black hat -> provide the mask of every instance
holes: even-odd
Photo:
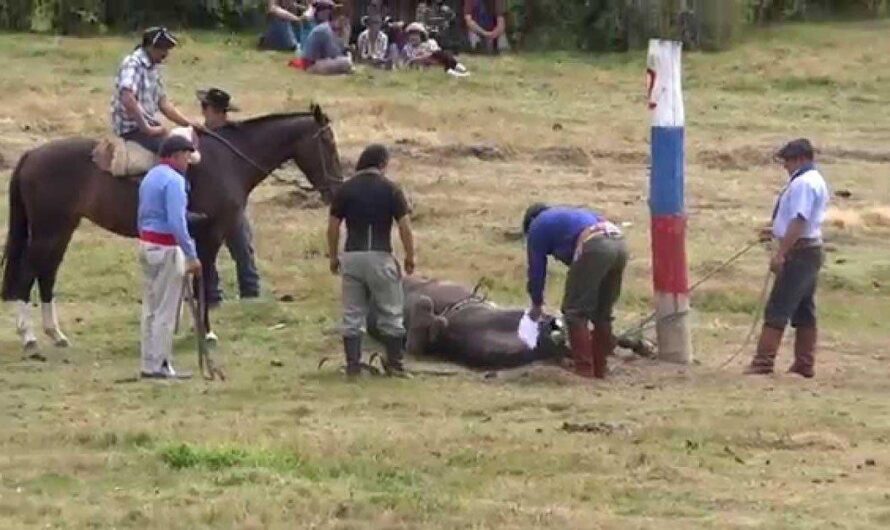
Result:
[[[528,232],[532,223],[538,215],[549,208],[549,206],[543,203],[534,203],[527,208],[523,218],[522,224],[523,234],[528,234]]]
[[[148,29],[143,33],[142,42],[142,47],[154,47],[168,49],[174,48],[178,43],[175,37],[164,27],[153,27]]]
[[[184,151],[193,152],[196,150],[192,142],[188,139],[179,135],[171,135],[162,142],[159,151],[159,156],[162,158],[166,158],[171,156],[176,153]]]
[[[808,139],[800,138],[789,142],[776,153],[776,158],[783,160],[788,160],[802,157],[811,160],[814,158],[814,148]]]
[[[205,90],[199,90],[195,93],[198,99],[201,103],[222,111],[227,111],[236,112],[240,110],[237,106],[231,103],[231,96],[226,92],[217,88],[212,88]]]

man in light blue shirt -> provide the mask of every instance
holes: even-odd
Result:
[[[814,377],[814,357],[817,339],[817,323],[815,309],[815,297],[818,275],[824,260],[821,226],[825,219],[829,198],[829,189],[824,179],[814,165],[814,149],[807,139],[799,139],[788,143],[777,154],[791,179],[778,198],[773,211],[772,224],[769,232],[779,245],[770,260],[770,268],[777,276],[765,309],[764,324],[755,355],[745,374],[769,374],[773,372],[774,363],[786,326],[790,323],[795,329],[794,361],[788,372],[808,378]]]
[[[177,374],[173,367],[173,341],[175,322],[186,274],[200,275],[201,264],[197,257],[196,245],[187,228],[186,214],[188,185],[184,176],[187,170],[191,153],[195,151],[193,144],[182,136],[174,135],[166,139],[161,145],[159,152],[161,159],[158,165],[147,173],[140,185],[137,222],[140,242],[140,262],[143,273],[143,284],[141,334],[141,374],[143,378],[181,378],[189,375]]]
[[[345,18],[342,14],[340,6],[336,6],[331,0],[317,0],[314,5],[317,19],[320,23],[314,27],[307,37],[302,50],[302,58],[309,73],[324,75],[348,74],[353,72],[352,59],[336,36],[345,22]]]

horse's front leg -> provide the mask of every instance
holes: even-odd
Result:
[[[41,308],[43,324],[43,328],[46,335],[51,338],[55,346],[60,347],[65,347],[69,346],[70,342],[66,335],[62,332],[60,327],[54,299],[47,302],[41,302]]]
[[[203,312],[202,316],[207,340],[214,343],[218,341],[218,336],[212,331],[209,315],[209,305],[207,302],[209,294],[208,290],[211,284],[210,276],[216,274],[215,267],[216,258],[222,243],[222,237],[217,234],[213,234],[209,237],[196,241],[199,259],[202,265],[203,287],[203,297],[205,301],[203,305]],[[198,293],[201,286],[196,280],[193,288],[193,292]]]

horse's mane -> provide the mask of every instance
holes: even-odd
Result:
[[[231,121],[224,126],[219,129],[221,130],[239,130],[244,127],[261,124],[270,121],[274,121],[295,118],[313,117],[313,112],[301,111],[302,112],[276,113],[248,118],[244,120]]]

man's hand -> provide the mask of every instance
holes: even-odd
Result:
[[[409,275],[409,276],[413,274],[415,269],[415,260],[413,256],[406,256],[404,260],[404,268],[405,274]]]
[[[774,274],[778,275],[781,271],[785,263],[785,255],[777,251],[773,256],[770,261],[770,269]]]
[[[757,229],[758,239],[759,242],[763,243],[771,241],[773,238],[772,228],[768,226]]]
[[[543,305],[532,305],[528,312],[529,316],[532,320],[536,322],[540,320],[543,314]]]
[[[166,136],[167,130],[163,126],[159,125],[157,126],[148,126],[145,132],[150,136],[154,137],[157,136]]]
[[[203,133],[206,133],[208,129],[207,128],[202,122],[198,121],[194,121],[190,122],[190,127],[192,127],[195,131]]]
[[[187,261],[186,268],[186,272],[193,275],[193,276],[197,277],[201,276],[202,270],[202,265],[199,259],[195,258],[196,259],[191,259]]]
[[[339,257],[336,255],[331,255],[329,263],[330,270],[333,275],[339,275],[341,267]]]

